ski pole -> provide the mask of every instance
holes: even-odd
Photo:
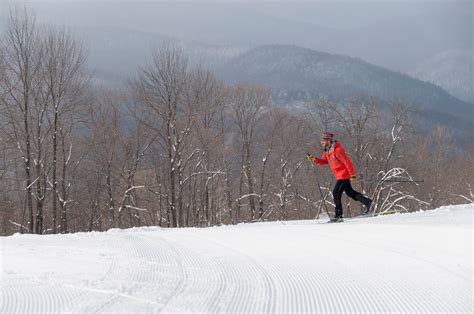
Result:
[[[326,205],[325,198],[322,191],[321,186],[317,177],[317,175],[315,176],[317,185],[320,193],[324,208],[325,208],[327,214],[329,215],[329,212]],[[316,167],[312,161],[311,163],[314,168],[313,168],[315,171]],[[310,155],[309,153],[306,155]]]
[[[371,179],[367,179],[363,180],[357,180],[360,182],[383,182],[400,183],[421,183],[425,181],[423,180],[389,180]]]

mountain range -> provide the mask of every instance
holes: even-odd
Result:
[[[218,45],[196,40],[181,39],[156,32],[148,32],[126,28],[100,26],[75,26],[70,29],[85,43],[89,51],[89,64],[94,73],[95,79],[109,85],[123,84],[126,80],[134,76],[138,67],[143,66],[150,60],[152,49],[158,48],[167,42],[180,47],[189,55],[191,65],[201,64],[213,70],[220,78],[229,83],[244,82],[260,84],[268,87],[272,92],[275,102],[289,106],[327,96],[332,99],[339,100],[356,95],[377,97],[385,103],[396,97],[420,109],[426,127],[439,123],[447,124],[456,129],[472,128],[474,105],[467,96],[461,100],[451,95],[435,83],[458,95],[452,88],[423,74],[440,69],[449,72],[453,67],[449,66],[448,57],[434,59],[434,63],[429,63],[416,72],[419,79],[372,64],[361,59],[338,54],[323,52],[294,45]],[[456,82],[457,86],[469,86],[469,69],[465,80],[462,76],[456,76],[456,80],[447,78],[445,82]],[[454,64],[461,69],[466,66],[461,57]]]
[[[447,124],[457,128],[471,128],[474,104],[454,97],[434,82],[427,82],[400,72],[392,71],[357,58],[324,52],[292,45],[240,46],[207,44],[203,42],[179,39],[166,35],[113,27],[75,27],[74,32],[90,47],[89,62],[96,78],[108,84],[116,85],[135,75],[137,68],[150,61],[152,49],[158,48],[165,44],[171,44],[182,48],[188,56],[191,67],[200,64],[214,71],[218,77],[230,84],[245,82],[264,85],[272,91],[274,101],[281,105],[292,106],[324,96],[338,101],[351,96],[359,95],[376,97],[386,103],[395,98],[400,99],[420,110],[422,121],[428,128],[438,123]],[[426,74],[431,66],[424,66]],[[460,85],[467,83],[461,79]],[[463,66],[462,62],[458,62],[459,66]]]
[[[455,126],[467,127],[472,126],[474,105],[456,98],[434,84],[416,79],[405,74],[389,70],[366,62],[358,58],[332,54],[294,46],[264,46],[249,50],[229,60],[216,69],[217,75],[229,83],[246,82],[264,85],[272,91],[274,99],[277,103],[286,104],[309,101],[325,96],[338,101],[353,96],[370,96],[375,97],[386,103],[394,99],[399,99],[416,108],[422,116],[427,118],[432,124],[439,123],[445,123]]]

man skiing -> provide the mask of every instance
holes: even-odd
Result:
[[[337,181],[333,189],[333,194],[335,206],[335,217],[331,218],[330,222],[343,222],[343,212],[341,199],[343,191],[344,192],[353,199],[362,203],[366,206],[365,215],[369,212],[372,204],[372,200],[364,196],[352,188],[351,183],[356,184],[358,179],[355,175],[353,164],[346,154],[345,151],[339,142],[333,139],[334,135],[328,132],[323,132],[321,140],[321,144],[324,149],[324,152],[322,158],[318,158],[308,153],[307,159],[313,163],[319,165],[329,164],[330,167]]]

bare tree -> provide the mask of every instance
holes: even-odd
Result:
[[[459,166],[456,162],[456,152],[454,146],[453,134],[444,126],[438,125],[428,134],[423,136],[412,144],[413,148],[412,152],[407,152],[407,156],[411,161],[409,166],[412,171],[416,173],[426,181],[418,192],[426,197],[426,201],[430,204],[430,207],[435,208],[451,202],[451,196],[450,185],[446,182],[456,182],[458,178],[455,177],[455,168]]]
[[[58,186],[58,149],[59,145],[58,141],[59,127],[62,119],[67,115],[71,115],[77,108],[83,100],[84,89],[88,81],[88,77],[85,72],[86,53],[79,42],[75,40],[71,34],[65,30],[50,27],[47,31],[43,41],[43,50],[42,79],[45,84],[46,99],[51,107],[51,113],[52,117],[50,118],[52,141],[52,179],[50,183],[52,190],[52,195],[53,231],[56,232],[57,226],[57,206],[60,192]],[[63,223],[61,225],[61,232],[66,232],[66,227],[64,224],[66,215],[65,211],[66,207],[62,206],[61,219]],[[68,162],[63,163],[63,171],[67,170]]]
[[[472,167],[474,160],[474,143],[471,142],[466,144],[461,153],[449,162],[450,168],[448,171],[451,173],[453,179],[449,185],[449,190],[452,197],[451,203],[457,203],[459,202],[474,203],[474,168]]]
[[[122,139],[120,147],[123,151],[124,161],[123,159],[122,174],[123,180],[125,184],[121,198],[120,205],[118,209],[118,226],[123,228],[123,213],[126,209],[129,217],[129,226],[141,226],[140,216],[140,212],[148,212],[148,209],[139,206],[138,201],[138,195],[137,190],[146,188],[145,183],[141,184],[137,183],[136,175],[147,151],[148,151],[157,136],[151,134],[145,124],[141,123],[147,118],[143,116],[144,112],[136,109],[135,104],[131,103],[128,109],[134,121],[129,122],[129,129],[126,134]]]
[[[33,186],[34,182],[32,170],[32,116],[33,106],[32,93],[39,81],[37,77],[40,70],[40,44],[36,27],[35,17],[26,10],[17,8],[11,11],[4,37],[5,46],[2,55],[2,62],[4,70],[2,89],[2,112],[7,120],[10,132],[23,161],[25,201],[28,218],[26,224],[29,232],[38,231],[33,210]],[[24,218],[20,224],[24,226]]]
[[[59,156],[60,175],[58,179],[58,188],[57,195],[60,211],[60,229],[61,233],[69,232],[68,222],[69,212],[78,204],[78,200],[81,199],[80,190],[77,190],[77,182],[80,175],[81,165],[86,156],[92,148],[90,144],[85,141],[82,137],[77,135],[76,128],[77,122],[71,117],[67,119],[62,118],[58,124]]]
[[[219,115],[225,105],[225,90],[213,75],[208,71],[198,69],[192,72],[191,97],[199,109],[199,113],[194,133],[197,138],[199,152],[195,159],[195,171],[190,173],[194,180],[198,181],[201,188],[199,208],[202,208],[203,218],[207,226],[216,223],[217,215],[217,194],[214,188],[217,187],[221,177],[227,173],[222,168],[218,158],[219,150],[215,148],[219,146],[223,131],[219,126]],[[189,176],[183,181],[192,180]]]
[[[409,118],[411,108],[399,100],[393,100],[390,104],[390,114],[381,118],[380,124],[374,132],[373,138],[377,145],[373,146],[371,150],[366,153],[368,157],[364,165],[366,168],[365,173],[376,179],[362,184],[373,197],[375,201],[374,212],[383,213],[400,210],[407,211],[407,201],[417,201],[411,205],[421,205],[425,203],[417,198],[407,189],[405,183],[396,181],[413,181],[413,177],[410,173],[408,165],[403,158],[404,149],[402,145],[404,141],[406,142],[411,129]]]
[[[371,150],[376,144],[372,133],[377,126],[376,124],[379,120],[381,107],[380,103],[374,98],[356,97],[352,97],[337,106],[332,106],[332,115],[339,129],[342,130],[346,140],[350,141],[352,154],[352,159],[358,169],[362,169],[367,158],[370,158],[367,152]],[[363,179],[365,173],[361,171]]]
[[[183,156],[186,148],[186,142],[196,121],[198,109],[193,99],[188,97],[190,79],[190,75],[187,69],[187,61],[183,52],[179,48],[167,46],[153,53],[152,62],[139,70],[138,78],[134,80],[132,90],[137,100],[147,108],[149,113],[156,116],[158,125],[150,126],[157,132],[158,140],[166,155],[168,172],[168,189],[167,196],[168,210],[172,219],[172,227],[183,226],[182,185],[182,175],[188,161],[196,154],[195,150],[189,152],[187,156]]]
[[[251,219],[255,219],[256,208],[255,203],[255,197],[254,180],[252,168],[252,151],[257,130],[259,124],[264,110],[270,107],[271,103],[271,95],[264,87],[245,85],[238,85],[233,90],[230,101],[233,112],[234,123],[238,126],[241,142],[241,174],[237,212],[237,218],[240,219],[240,215],[241,201],[247,197],[249,201],[249,207]],[[242,186],[245,180],[247,187],[247,193],[244,195]]]
[[[102,225],[106,228],[117,227],[117,207],[119,203],[120,176],[121,168],[120,144],[123,140],[123,136],[121,126],[121,122],[123,118],[123,112],[120,107],[125,102],[123,92],[112,90],[107,90],[95,95],[94,100],[95,105],[90,107],[89,117],[87,120],[89,132],[88,137],[88,141],[91,146],[91,151],[87,158],[85,166],[87,172],[92,172],[91,175],[85,176],[89,179],[86,188],[90,189],[89,194],[91,197],[89,203],[91,209],[88,222],[90,230],[96,224]]]
[[[321,97],[317,100],[312,102],[307,103],[305,107],[306,125],[309,131],[310,131],[314,134],[320,134],[325,131],[330,131],[335,125],[336,119],[336,115],[334,114],[337,109],[337,104],[331,101],[326,97]]]
[[[224,97],[226,101],[219,106],[219,113],[220,139],[219,146],[221,163],[225,173],[224,183],[225,205],[226,209],[229,213],[229,217],[230,223],[234,224],[236,222],[233,208],[234,204],[232,186],[233,177],[231,172],[232,168],[232,160],[228,157],[233,155],[233,147],[227,142],[229,142],[228,138],[230,134],[229,129],[232,127],[226,121],[228,115],[228,107],[226,103],[229,96],[229,89],[226,89],[225,92]]]
[[[279,174],[278,185],[275,190],[274,194],[277,198],[277,202],[279,209],[280,219],[288,219],[287,208],[292,201],[297,199],[296,194],[291,195],[292,190],[296,175],[304,162],[306,162],[306,156],[303,143],[305,130],[304,125],[297,117],[293,117],[286,115],[282,115],[278,121],[275,130],[277,140],[276,155],[278,163]]]

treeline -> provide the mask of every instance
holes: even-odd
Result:
[[[1,130],[0,197],[1,234],[20,232],[41,234],[74,232],[156,225],[166,227],[208,226],[265,220],[312,219],[333,210],[331,188],[334,180],[328,169],[315,167],[306,161],[306,153],[320,154],[319,139],[323,131],[332,130],[345,147],[354,163],[360,179],[377,179],[382,181],[362,182],[357,188],[376,200],[375,213],[385,213],[435,208],[441,205],[472,202],[472,146],[461,149],[455,146],[449,131],[441,125],[429,134],[420,134],[410,116],[410,107],[400,101],[393,101],[388,112],[375,98],[355,97],[336,104],[323,97],[295,111],[273,105],[271,94],[263,87],[244,84],[226,86],[207,70],[189,66],[184,52],[172,45],[154,51],[151,61],[139,69],[127,88],[110,90],[95,82],[86,65],[87,53],[80,42],[66,29],[36,25],[34,16],[23,10],[12,11],[0,45],[0,126]],[[356,216],[362,209],[345,197],[345,216]],[[395,183],[392,179],[423,179],[424,183]]]

